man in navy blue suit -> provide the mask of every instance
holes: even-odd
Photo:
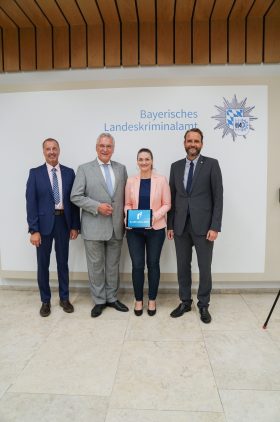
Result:
[[[55,241],[55,250],[56,256],[59,287],[60,305],[66,313],[71,313],[75,310],[69,299],[69,271],[68,266],[69,244],[69,239],[76,239],[80,229],[80,217],[79,208],[70,202],[70,195],[75,176],[73,169],[61,165],[58,160],[60,152],[59,142],[54,139],[48,137],[43,143],[43,153],[46,159],[46,163],[36,168],[30,170],[26,191],[27,218],[31,244],[36,246],[38,271],[37,275],[42,305],[40,309],[40,314],[43,318],[49,316],[51,311],[51,292],[49,282],[49,266],[53,240]]]

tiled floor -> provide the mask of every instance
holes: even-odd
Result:
[[[152,318],[145,313],[140,317],[134,316],[132,293],[120,294],[120,299],[131,307],[130,313],[121,313],[109,308],[105,309],[101,317],[94,319],[90,318],[91,300],[87,292],[72,293],[72,301],[75,306],[75,313],[67,314],[59,307],[57,297],[53,298],[51,315],[47,318],[41,318],[38,313],[40,304],[37,291],[26,291],[0,289],[0,422],[169,422],[280,422],[280,300],[276,307],[267,330],[262,330],[262,325],[275,298],[275,294],[213,294],[210,308],[213,320],[209,326],[202,323],[195,305],[192,311],[177,319],[170,318],[169,313],[178,303],[177,294],[161,294],[158,299],[158,313]]]

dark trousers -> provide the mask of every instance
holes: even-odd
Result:
[[[165,229],[155,230],[149,229],[141,231],[133,230],[127,230],[126,234],[129,251],[132,262],[132,278],[135,297],[136,301],[142,301],[143,299],[144,278],[145,260],[145,251],[147,260],[149,299],[152,300],[156,300],[160,278],[160,264],[159,264],[161,252],[165,238]]]
[[[69,244],[69,231],[67,227],[64,215],[55,216],[55,223],[52,231],[50,235],[41,235],[41,245],[37,248],[37,263],[38,267],[37,276],[41,299],[42,302],[50,302],[51,296],[51,292],[49,282],[49,271],[50,259],[53,241],[55,241],[55,251],[57,264],[57,268],[59,287],[59,295],[61,300],[65,300],[69,298],[69,271],[68,266]]]
[[[188,217],[182,236],[175,235],[174,237],[177,261],[177,266],[179,289],[179,296],[182,302],[192,303],[191,294],[192,277],[191,272],[192,251],[193,245],[196,251],[199,270],[199,286],[197,298],[198,298],[198,308],[208,307],[210,300],[210,295],[212,287],[211,265],[212,261],[213,246],[214,242],[209,241],[206,239],[206,235],[196,235],[192,228],[190,217]]]

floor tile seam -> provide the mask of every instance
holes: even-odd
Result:
[[[127,324],[126,328],[121,345],[115,371],[114,376],[114,380],[113,380],[111,385],[110,392],[107,397],[108,397],[108,404],[107,411],[106,415],[105,420],[107,419],[108,409],[109,411],[111,401],[112,399],[112,395],[115,383],[116,383],[116,379],[117,375],[119,369],[120,361],[124,348],[125,343],[125,339],[129,323],[129,317],[127,320]]]
[[[245,296],[244,298],[244,294],[240,293],[240,296],[242,300],[246,306],[248,310],[253,317],[257,322],[259,322],[258,318],[254,313],[251,308],[248,302],[247,303]]]
[[[12,392],[6,391],[5,394],[13,395],[17,395],[21,394],[33,396],[34,395],[39,396],[48,395],[46,396],[63,397],[84,397],[89,398],[87,397],[97,398],[101,398],[108,399],[109,396],[108,395],[96,394],[78,394],[66,393],[68,394],[63,393],[59,393],[39,392],[33,392],[25,391],[27,392],[21,391],[10,391]]]
[[[238,391],[243,392],[256,392],[265,393],[276,392],[280,393],[280,386],[279,389],[273,388],[266,389],[248,388],[225,388],[223,387],[218,390],[221,392],[225,391],[230,392],[234,392]]]
[[[122,407],[111,407],[107,410],[109,411],[116,410],[140,411],[159,412],[166,412],[179,413],[196,414],[203,413],[208,414],[219,415],[224,414],[224,412],[220,412],[207,410],[180,410],[172,408],[170,409],[165,409],[167,408],[161,409],[142,408]]]
[[[211,360],[209,352],[205,338],[204,333],[202,333],[204,341],[204,345],[205,349],[208,359],[209,364],[211,369],[212,374],[216,387],[217,392],[219,399],[221,407],[223,410],[222,414],[223,413],[226,419],[226,414],[225,410],[221,396],[219,386],[216,378],[215,373]]]

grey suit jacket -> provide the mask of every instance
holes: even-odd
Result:
[[[189,211],[193,229],[197,235],[206,235],[209,230],[221,231],[223,203],[223,188],[221,170],[218,162],[216,159],[205,157],[201,155],[197,163],[193,177],[191,191],[187,195],[183,182],[186,159],[179,160],[171,165],[170,178],[170,183],[172,207],[168,213],[167,228],[175,231],[174,232],[177,236],[183,233],[189,207]]]
[[[73,186],[70,199],[73,203],[82,209],[81,226],[81,234],[84,239],[89,240],[98,240],[105,241],[111,238],[114,230],[115,235],[117,239],[122,239],[124,234],[124,190],[127,178],[127,172],[125,166],[121,164],[111,160],[112,167],[115,177],[115,185],[113,198],[109,194],[106,183],[99,165],[97,159],[93,161],[79,166]],[[111,204],[113,208],[113,212],[112,216],[104,216],[96,211],[101,203],[106,203]]]

